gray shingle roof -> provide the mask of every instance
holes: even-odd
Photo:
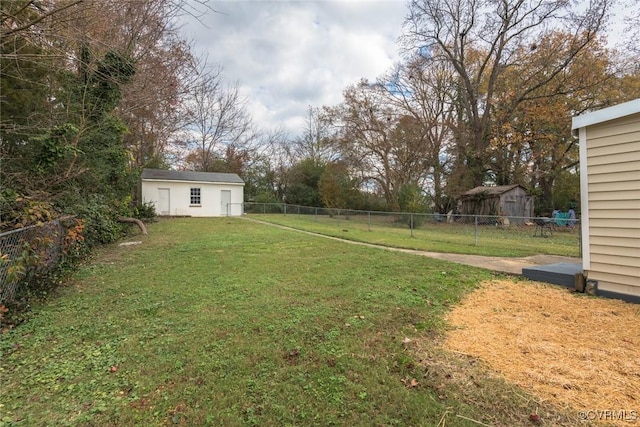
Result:
[[[525,188],[518,184],[513,185],[489,186],[482,186],[476,187],[466,192],[462,193],[462,196],[473,196],[477,194],[483,193],[487,195],[499,195],[509,191],[517,187]]]
[[[182,171],[151,169],[143,169],[141,176],[141,179],[146,180],[160,180],[183,181],[209,182],[214,183],[223,183],[244,184],[244,182],[237,174],[229,173],[202,172]]]

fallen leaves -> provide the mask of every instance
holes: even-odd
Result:
[[[296,361],[300,354],[299,348],[295,348],[284,353],[283,357],[288,363],[292,364],[296,363]]]
[[[419,382],[414,378],[413,377],[410,381],[407,377],[407,379],[403,379],[399,380],[405,385],[405,387],[410,389],[419,386]]]
[[[541,417],[537,414],[533,413],[529,415],[529,420],[534,423],[538,423],[541,421]]]

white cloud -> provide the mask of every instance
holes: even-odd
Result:
[[[284,125],[294,136],[303,129],[308,106],[333,105],[340,102],[344,88],[364,78],[374,79],[386,71],[399,60],[397,40],[407,8],[403,0],[281,1],[214,1],[208,3],[217,13],[209,11],[201,20],[205,26],[192,19],[182,28],[186,38],[194,40],[196,50],[207,52],[209,61],[223,67],[225,79],[240,82],[241,92],[249,98],[249,110],[257,124],[264,129]]]

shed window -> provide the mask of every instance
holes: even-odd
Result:
[[[200,206],[201,204],[201,189],[199,188],[191,188],[190,191],[190,204]]]

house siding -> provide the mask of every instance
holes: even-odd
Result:
[[[230,215],[235,216],[242,214],[243,184],[200,182],[153,180],[142,180],[142,200],[146,203],[152,203],[157,206],[159,189],[169,189],[169,216],[213,217]],[[190,203],[191,188],[201,188],[201,206],[195,206]],[[222,207],[221,190],[231,191],[231,205],[228,212]]]
[[[589,279],[597,281],[599,291],[640,297],[640,112],[626,116],[591,125],[586,127],[586,169],[583,164],[583,173],[586,173],[588,218],[588,262],[584,266]]]

